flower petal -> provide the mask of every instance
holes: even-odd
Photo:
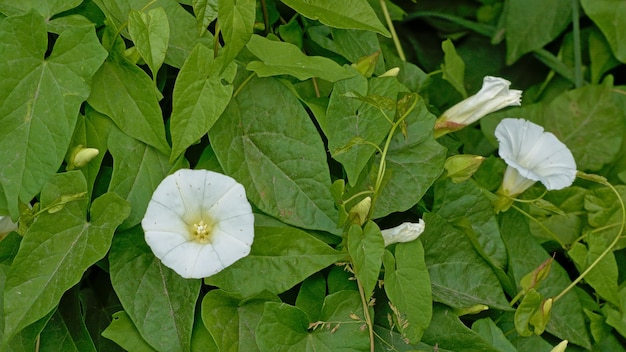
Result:
[[[506,118],[502,120],[496,129],[495,134],[499,144],[499,153],[508,165],[515,168],[521,176],[531,180],[542,182],[548,190],[555,190],[567,187],[573,183],[576,173],[576,165],[573,156],[565,144],[558,140],[554,134],[544,131],[543,127],[523,119]]]
[[[205,245],[194,242],[187,242],[174,248],[164,256],[161,260],[163,264],[172,269],[185,278],[202,278],[210,276],[222,270],[224,267],[220,261],[214,248],[212,245]]]
[[[244,242],[238,238],[224,232],[219,229],[214,229],[214,233],[212,239],[212,244],[222,265],[226,267],[249,254],[251,248],[250,244]]]

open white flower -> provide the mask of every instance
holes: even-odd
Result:
[[[544,128],[524,119],[505,118],[496,126],[495,135],[499,143],[499,155],[508,165],[499,193],[509,197],[513,197],[523,192],[538,180],[549,190],[558,190],[570,186],[574,181],[576,174],[576,164],[573,156],[567,146],[557,139],[555,135],[549,132],[544,132]]]
[[[434,134],[436,139],[448,133],[456,131],[475,122],[484,116],[488,114],[509,106],[517,106],[521,105],[522,90],[509,90],[510,82],[502,78],[489,76],[485,76],[483,80],[482,88],[474,95],[467,98],[448,109],[436,120]]]
[[[385,247],[394,243],[407,242],[413,241],[421,235],[425,229],[425,222],[420,218],[418,223],[405,222],[393,228],[389,229],[381,230],[382,235],[384,240]]]
[[[215,274],[245,256],[249,254],[254,237],[254,217],[243,186],[230,177],[212,171],[183,169],[177,171],[163,180],[153,194],[142,222],[146,241],[154,253],[164,265],[172,269],[185,278],[204,278]]]

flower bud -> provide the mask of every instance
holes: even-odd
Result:
[[[405,222],[400,225],[390,229],[386,229],[381,231],[384,241],[385,246],[387,246],[394,243],[407,242],[413,241],[421,235],[425,229],[425,222],[421,218],[418,223]]]
[[[399,67],[395,67],[386,71],[386,72],[379,76],[380,77],[397,77],[398,73],[400,72],[400,68]]]
[[[436,120],[434,135],[436,139],[448,133],[456,131],[475,122],[484,116],[488,114],[509,106],[517,106],[521,105],[521,90],[509,90],[510,82],[504,79],[496,77],[486,76],[483,81],[483,85],[479,92],[472,96],[467,98],[448,109]]]
[[[360,58],[359,58],[357,62],[351,65],[364,76],[368,78],[371,77],[374,72],[376,66],[381,53],[382,52],[378,51],[370,55]]]
[[[447,176],[451,178],[454,183],[459,183],[464,181],[470,178],[478,169],[482,163],[486,159],[482,156],[461,154],[449,157],[444,163],[444,167],[447,172]]]
[[[568,340],[563,340],[563,341],[556,345],[551,351],[552,352],[565,352],[568,342]]]
[[[366,197],[350,209],[348,216],[351,223],[357,224],[361,226],[365,223],[366,219],[371,207],[371,197]]]
[[[85,166],[93,159],[99,154],[99,150],[95,148],[85,148],[81,145],[79,145],[73,149],[70,158],[70,162],[67,169],[71,170],[83,167]]]

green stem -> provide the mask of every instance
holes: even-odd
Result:
[[[573,31],[574,53],[575,68],[574,71],[575,87],[578,88],[582,87],[583,83],[582,72],[582,64],[581,51],[580,34],[579,11],[579,0],[572,0],[572,15]]]
[[[402,61],[406,61],[406,57],[397,34],[389,13],[385,0],[380,0],[380,5],[382,9],[388,28],[390,32],[399,57]]]
[[[253,79],[256,74],[255,72],[252,72],[239,86],[233,94],[232,98],[235,98],[245,86],[250,81]]]
[[[538,220],[536,219],[531,215],[527,213],[520,208],[514,205],[512,205],[512,207],[525,216],[530,219],[534,221],[546,232],[557,242],[558,242],[561,247],[561,248],[565,249],[567,248],[566,244],[561,241],[556,234],[555,234],[551,231],[544,225]]]
[[[373,324],[371,317],[369,313],[369,307],[367,298],[365,295],[364,289],[360,280],[357,279],[357,283],[359,291],[360,296],[362,301],[366,324],[368,328],[369,333],[370,345],[370,352],[375,352],[375,350]]]
[[[620,203],[622,216],[622,221],[617,234],[612,242],[577,278],[566,288],[554,298],[553,302],[555,302],[576,286],[604,257],[614,249],[620,239],[626,225],[626,207],[622,198],[618,191],[607,181],[604,179],[600,180],[593,177],[586,177],[587,175],[579,171],[577,175],[578,177],[596,182],[604,185],[610,188],[614,193]]]
[[[219,46],[219,45],[220,24],[218,19],[215,23],[215,28],[214,43],[213,47],[214,53],[214,59],[218,56]]]
[[[269,26],[270,28],[269,20],[269,16],[267,7],[266,0],[260,0],[265,28],[264,33],[266,37],[269,33]]]
[[[554,55],[548,51],[544,49],[538,49],[533,52],[535,57],[551,69],[568,80],[573,83],[575,82],[575,74],[570,67],[567,66]]]

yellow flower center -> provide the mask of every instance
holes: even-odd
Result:
[[[205,223],[203,219],[198,222],[193,224],[192,235],[192,240],[201,243],[208,243],[211,239],[214,226],[213,222],[209,221],[209,223]]]

